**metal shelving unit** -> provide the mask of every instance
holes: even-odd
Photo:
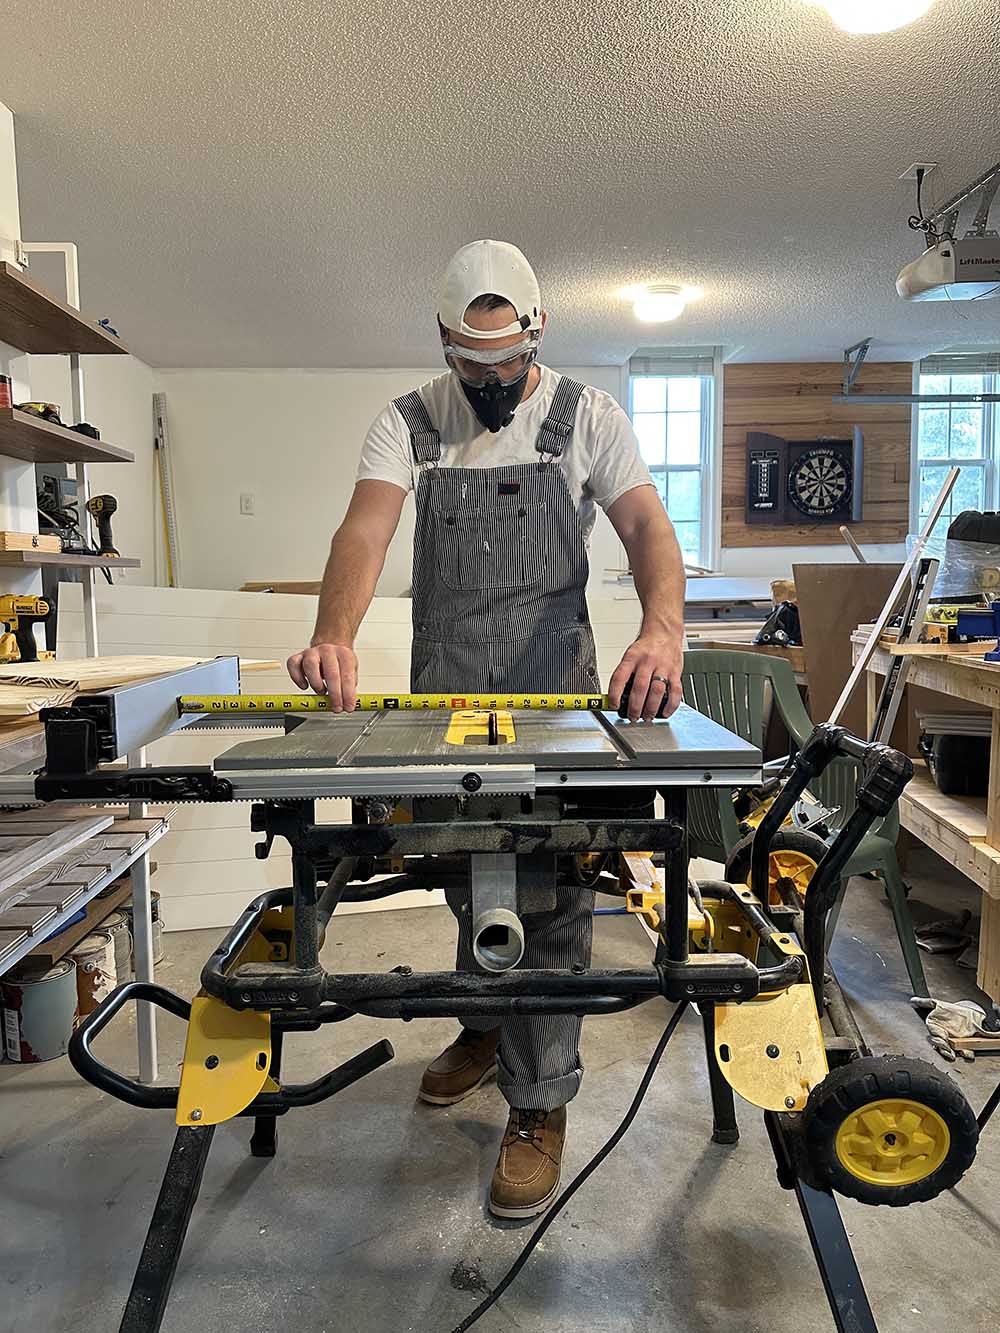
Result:
[[[67,301],[59,301],[11,263],[0,263],[0,341],[28,354],[69,355],[71,396],[70,416],[74,421],[86,421],[83,355],[125,355],[129,351],[121,340],[79,314],[79,278],[76,246],[70,243],[25,243],[21,245],[22,254],[58,253],[64,258]],[[89,495],[87,463],[94,461],[132,462],[135,458],[130,452],[8,408],[0,414],[0,455],[37,462],[65,462],[75,464],[80,528],[86,540],[91,541],[91,521],[86,506]],[[30,565],[61,564],[83,568],[85,638],[88,656],[97,656],[98,646],[94,570],[103,566],[115,567],[105,559],[84,564],[85,557],[66,557],[43,561],[32,551]],[[6,559],[0,565],[27,566],[29,561]],[[118,561],[118,567],[137,567],[139,561]]]

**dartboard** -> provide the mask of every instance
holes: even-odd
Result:
[[[804,515],[810,518],[828,517],[845,509],[850,504],[852,483],[849,466],[843,455],[830,448],[819,447],[802,452],[788,467],[788,499]]]

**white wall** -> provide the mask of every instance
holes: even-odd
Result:
[[[117,571],[116,582],[145,585],[156,584],[156,553],[160,546],[161,522],[157,500],[152,418],[153,370],[133,356],[90,356],[82,358],[85,378],[85,406],[87,420],[99,429],[103,440],[134,452],[135,463],[100,463],[87,466],[91,494],[110,493],[116,497],[119,507],[111,522],[115,545],[123,556],[140,559],[141,568]],[[59,403],[67,420],[70,402],[69,361],[67,357],[34,356],[26,358],[32,398]]]
[[[34,471],[32,464],[0,457],[0,529],[28,532],[37,530],[35,498]],[[11,242],[21,238],[19,214],[13,116],[9,109],[0,102],[0,259],[12,259],[14,251]],[[0,342],[0,373],[11,376],[14,401],[27,392],[27,359],[19,351]],[[15,572],[11,569],[1,569],[0,574],[0,593],[32,593],[41,591],[40,574],[36,571]]]
[[[791,576],[792,565],[796,563],[840,563],[853,558],[847,545],[842,542],[838,545],[822,546],[764,546],[748,548],[723,548],[721,554],[721,573],[733,575],[760,575],[779,578]],[[862,551],[870,563],[896,563],[906,559],[906,544],[869,544],[862,544]]]
[[[185,586],[224,589],[259,580],[319,580],[332,534],[342,517],[351,494],[360,447],[370,423],[389,401],[422,383],[436,371],[235,370],[177,370],[157,372],[157,388],[166,392],[184,581]],[[379,586],[379,595],[398,596],[410,586],[414,511],[409,498]],[[604,568],[621,563],[622,550],[608,521],[600,514],[592,543],[592,568],[598,580]],[[568,372],[618,396],[621,380],[617,367],[598,367]],[[253,493],[256,513],[251,517],[240,514],[240,494]]]

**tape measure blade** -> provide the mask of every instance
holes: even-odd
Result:
[[[468,710],[545,711],[588,711],[608,709],[610,704],[607,696],[568,694],[494,694],[453,692],[441,693],[361,694],[358,698],[355,711],[464,711]],[[329,699],[322,695],[240,695],[183,696],[177,701],[180,714],[235,713],[250,715],[254,713],[331,712]]]

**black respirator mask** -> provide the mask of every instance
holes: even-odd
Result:
[[[514,347],[499,349],[481,349],[453,346],[445,341],[444,350],[446,362],[459,379],[464,393],[475,414],[489,432],[497,433],[511,423],[525,390],[529,373],[538,353],[538,335],[533,334]]]

